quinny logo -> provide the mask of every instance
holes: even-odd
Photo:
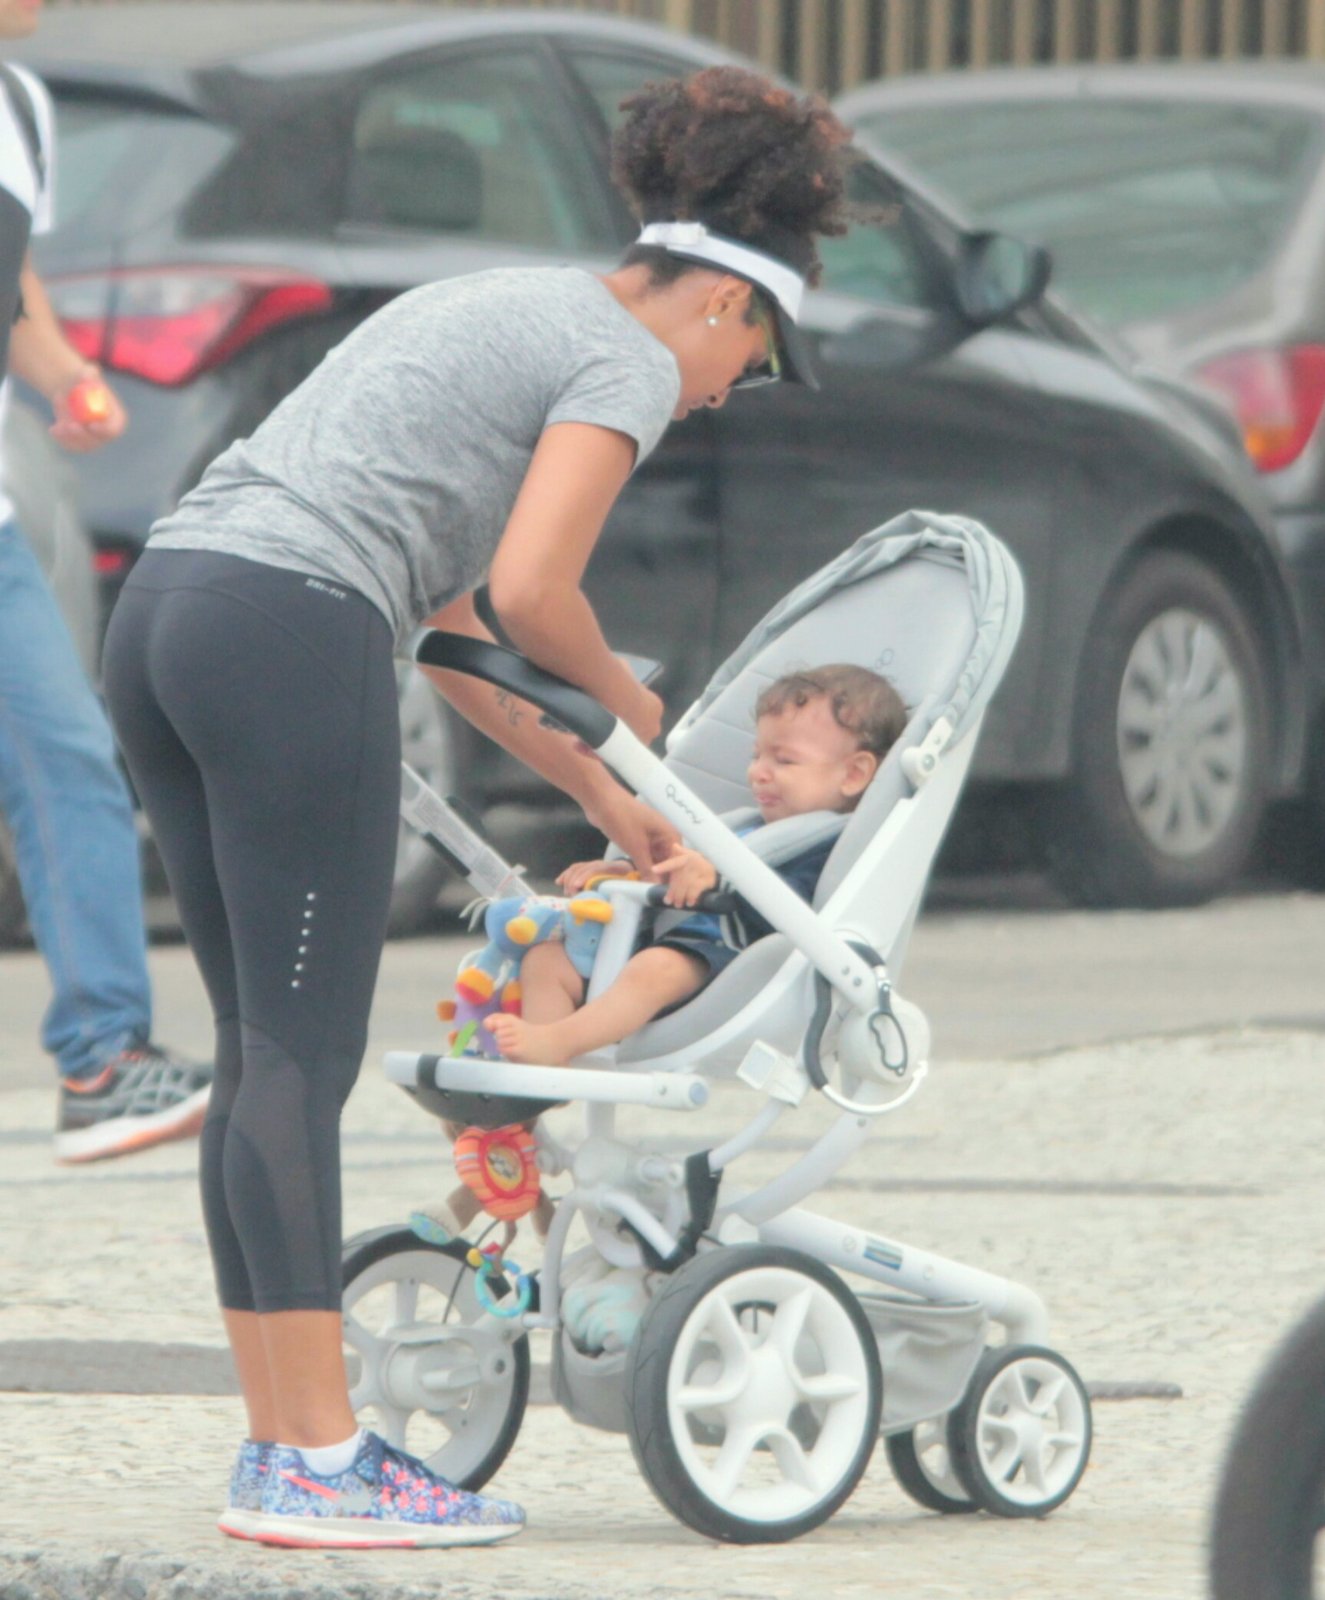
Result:
[[[701,818],[679,795],[673,784],[668,784],[665,790],[666,797],[671,801],[674,806],[697,824],[701,823]]]

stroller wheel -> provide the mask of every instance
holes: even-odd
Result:
[[[948,1441],[949,1418],[945,1417],[918,1423],[915,1428],[886,1438],[885,1446],[890,1465],[899,1484],[914,1501],[928,1509],[945,1514],[963,1514],[977,1511],[979,1507],[966,1491],[954,1468]]]
[[[1006,1517],[1045,1516],[1063,1503],[1077,1487],[1088,1462],[1092,1438],[1091,1405],[1079,1376],[1065,1358],[1046,1348],[1026,1345],[987,1349],[976,1367],[966,1393],[949,1422],[949,1440],[953,1467],[970,1497],[984,1510]]]
[[[430,1469],[469,1491],[479,1490],[499,1468],[516,1439],[528,1400],[530,1361],[527,1335],[512,1337],[513,1325],[489,1316],[480,1306],[465,1243],[428,1244],[407,1228],[377,1229],[347,1240],[342,1253],[343,1321],[352,1408],[390,1443],[421,1458]]]
[[[822,1524],[848,1498],[865,1470],[877,1439],[882,1401],[882,1377],[876,1339],[858,1302],[834,1272],[810,1257],[786,1248],[739,1245],[713,1250],[685,1263],[650,1302],[628,1356],[625,1379],[630,1440],[641,1471],[657,1497],[679,1520],[710,1537],[741,1544],[792,1539]]]

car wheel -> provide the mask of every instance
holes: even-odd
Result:
[[[1065,890],[1084,904],[1160,906],[1200,903],[1227,885],[1245,865],[1266,802],[1266,690],[1251,627],[1223,581],[1199,559],[1163,550],[1144,557],[1111,596],[1087,644],[1081,668],[1074,731],[1074,772],[1054,798],[1046,838],[1050,862]]]
[[[439,795],[466,794],[460,776],[464,765],[459,755],[463,740],[454,715],[421,670],[402,662],[396,666],[403,760]],[[389,936],[401,936],[418,931],[429,921],[450,869],[420,834],[401,820],[388,925]]]

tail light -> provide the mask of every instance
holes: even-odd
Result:
[[[1288,466],[1302,454],[1325,409],[1325,345],[1311,345],[1243,350],[1214,360],[1197,369],[1192,376],[1228,399],[1241,426],[1246,449],[1258,471],[1272,472]]]
[[[326,312],[332,303],[331,289],[319,280],[277,271],[256,269],[164,268],[124,270],[95,276],[52,279],[46,287],[68,338],[83,355],[111,369],[166,386],[178,386],[225,362],[262,333],[282,323]]]
[[[98,578],[107,581],[122,581],[127,575],[134,562],[134,552],[123,546],[114,545],[96,547],[92,556],[93,571]]]

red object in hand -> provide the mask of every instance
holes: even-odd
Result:
[[[99,379],[84,379],[70,390],[66,400],[69,415],[83,426],[106,422],[111,415],[113,407],[113,397],[108,387]]]

